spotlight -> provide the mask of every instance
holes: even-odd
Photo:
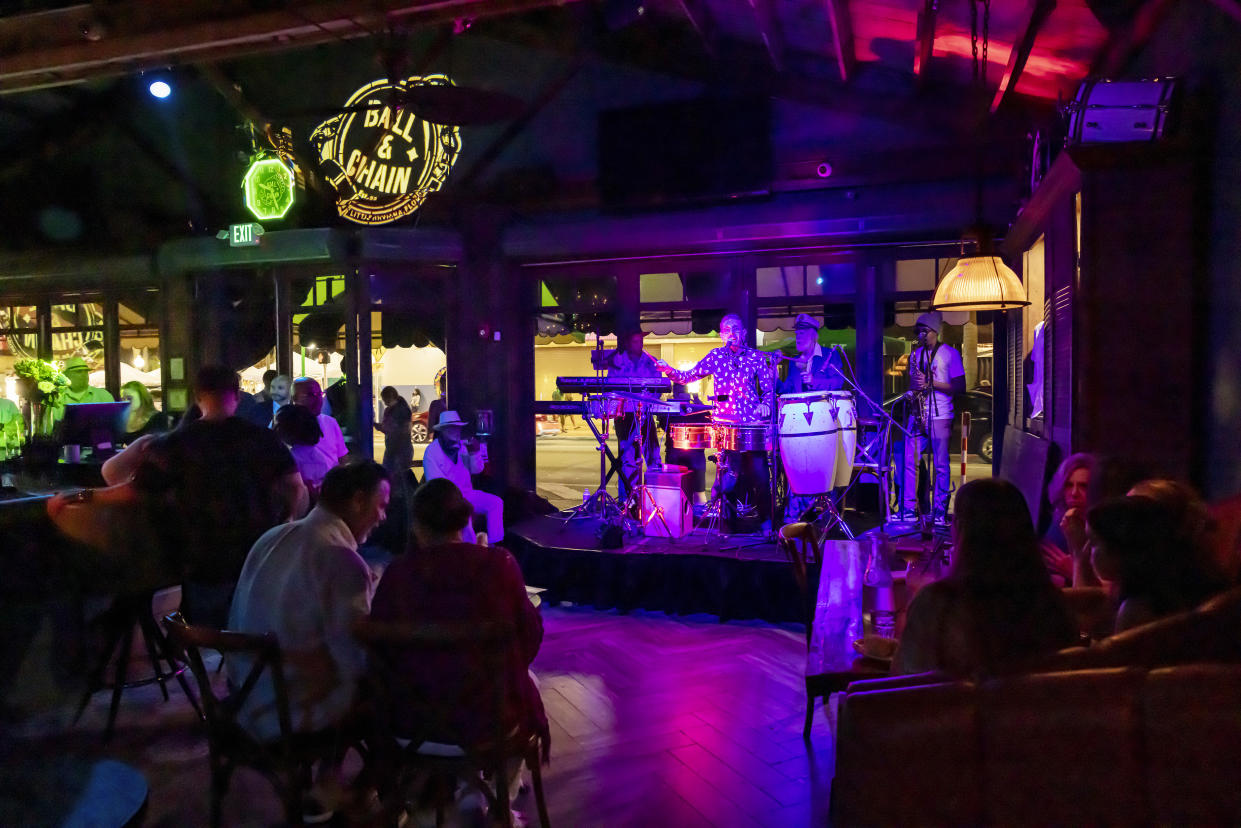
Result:
[[[160,99],[167,99],[171,94],[172,90],[170,84],[163,79],[153,81],[149,84],[148,91],[154,97]]]
[[[818,164],[816,171],[819,178],[828,178],[832,173],[832,169],[831,164],[825,161]]]

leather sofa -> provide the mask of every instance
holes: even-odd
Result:
[[[934,674],[854,682],[841,700],[832,801],[834,825],[952,824],[1043,824],[1241,824],[1241,590],[1232,590],[1197,609],[1134,629],[1091,648],[1074,648],[1034,662],[1021,674],[977,680],[949,680]]]

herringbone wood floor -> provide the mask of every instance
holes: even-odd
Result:
[[[824,826],[832,765],[830,727],[820,712],[811,749],[802,742],[804,640],[801,633],[759,624],[720,624],[709,618],[682,619],[654,613],[617,614],[586,609],[545,607],[546,638],[533,668],[539,677],[553,735],[552,760],[544,776],[553,825],[562,828],[594,826]],[[126,690],[112,743],[101,744],[108,693],[98,693],[78,725],[71,725],[72,697],[34,721],[25,722],[0,739],[0,773],[12,783],[0,798],[0,821],[9,824],[50,824],[38,814],[22,813],[23,802],[54,802],[66,775],[100,757],[118,758],[140,769],[151,786],[145,826],[206,826],[208,787],[206,749],[187,701],[174,686],[170,703],[163,702],[154,686]],[[225,804],[225,823],[236,826],[278,825],[281,811],[267,783],[254,773],[238,771]],[[533,802],[524,795],[517,806],[534,817]]]

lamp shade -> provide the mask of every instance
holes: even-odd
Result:
[[[943,278],[937,287],[932,304],[932,309],[956,311],[1003,311],[1030,305],[1023,285],[1013,270],[1006,265],[998,256],[972,256],[961,258],[957,263]]]

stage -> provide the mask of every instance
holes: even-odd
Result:
[[[701,529],[681,539],[625,537],[620,548],[601,548],[599,520],[590,517],[567,522],[553,514],[533,517],[509,528],[504,545],[513,552],[529,585],[546,588],[545,600],[624,610],[646,609],[678,614],[710,613],[723,620],[756,619],[778,622],[800,622],[800,599],[789,563],[775,543],[753,535],[705,537]]]

